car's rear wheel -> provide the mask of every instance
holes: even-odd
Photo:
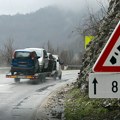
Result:
[[[53,77],[55,81],[57,77],[57,76],[56,73]]]
[[[11,71],[11,75],[14,75],[14,72]]]
[[[57,77],[61,80],[62,76],[61,74],[60,76]]]
[[[13,74],[14,76],[14,70],[13,72],[12,67],[10,71],[12,76]]]

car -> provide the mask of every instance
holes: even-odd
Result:
[[[56,70],[56,73],[54,77],[55,77],[55,80],[57,76],[60,80],[62,77],[62,72],[61,65],[63,65],[63,62],[60,60],[58,55],[52,55],[54,58],[55,63],[54,70]]]
[[[56,70],[55,66],[56,64],[55,59],[51,53],[47,53],[49,62],[48,65],[47,73],[48,72],[53,72],[51,71]]]
[[[42,48],[26,48],[26,50],[34,50],[39,58],[38,60],[39,62],[39,68],[40,72],[42,72],[46,71],[46,70],[48,67],[48,56],[46,50]]]
[[[39,70],[39,64],[37,55],[35,51],[34,50],[30,50],[20,49],[19,50],[15,50],[12,57],[11,67],[11,71],[10,69],[12,75],[17,74],[28,74],[26,75],[30,74],[34,74],[38,72]]]

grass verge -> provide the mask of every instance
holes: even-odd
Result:
[[[65,119],[68,120],[120,120],[120,110],[118,109],[110,110],[103,107],[102,108],[101,102],[104,100],[100,99],[90,99],[88,96],[81,94],[79,89],[78,88],[74,88],[68,92],[65,96],[65,114],[64,112],[65,116]]]

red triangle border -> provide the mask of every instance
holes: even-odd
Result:
[[[119,39],[120,35],[120,20],[116,27],[108,41],[106,45],[101,53],[94,66],[93,67],[93,71],[96,72],[120,72],[120,66],[103,66],[103,65],[111,51],[118,39]]]

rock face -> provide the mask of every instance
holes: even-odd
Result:
[[[120,0],[111,0],[109,4],[109,6],[107,14],[103,19],[101,22],[99,29],[99,31],[97,35],[93,41],[91,42],[90,43],[86,51],[82,60],[82,67],[81,67],[79,76],[78,81],[78,87],[79,87],[85,92],[88,87],[88,75],[91,71],[92,73],[92,68],[95,62],[102,50],[109,38],[111,34],[115,28],[115,27],[119,21],[120,19]],[[83,85],[87,87],[84,87],[84,89],[82,89],[83,87]]]

